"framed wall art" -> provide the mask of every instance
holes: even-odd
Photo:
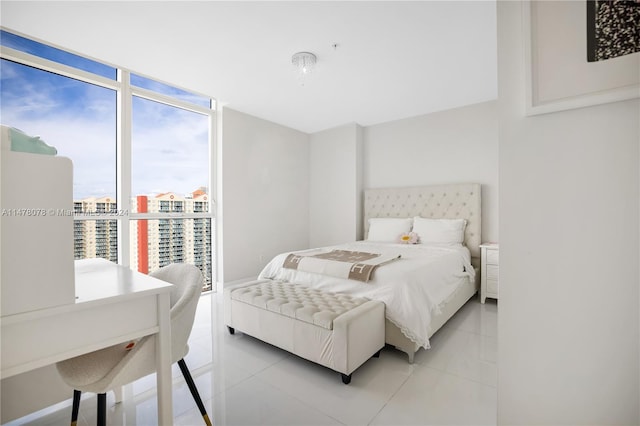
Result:
[[[635,53],[640,51],[640,0],[623,1],[619,0],[588,0],[586,4],[587,46],[587,61],[592,62],[604,60]]]
[[[523,3],[523,34],[525,53],[526,97],[525,114],[534,115],[619,101],[640,97],[640,0],[584,0],[580,1],[527,1]]]

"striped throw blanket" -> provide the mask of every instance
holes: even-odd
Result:
[[[303,253],[292,253],[287,256],[282,267],[289,269],[293,269],[308,272],[367,282],[371,279],[373,273],[376,268],[394,260],[399,259],[402,255],[390,255],[384,256],[380,254],[355,251],[341,250],[334,250],[317,254]]]

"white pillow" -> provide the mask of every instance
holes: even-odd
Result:
[[[399,236],[403,233],[407,233],[411,231],[412,224],[413,220],[410,218],[371,218],[369,221],[369,230],[367,238],[368,241],[396,242]]]
[[[419,217],[414,217],[413,228],[413,232],[418,234],[420,243],[444,243],[451,244],[462,243],[464,240],[464,234],[466,223],[466,219],[430,219]]]

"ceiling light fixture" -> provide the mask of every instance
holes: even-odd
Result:
[[[298,79],[303,86],[305,78],[311,74],[315,67],[317,60],[316,56],[312,53],[308,52],[297,52],[292,57],[292,63],[296,68],[298,75]]]

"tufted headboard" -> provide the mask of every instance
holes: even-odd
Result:
[[[467,220],[464,239],[464,243],[469,249],[476,266],[480,257],[481,231],[481,184],[451,184],[416,187],[369,189],[364,191],[364,231],[365,239],[368,234],[369,223],[368,219],[381,217],[402,218],[418,216],[437,219],[442,218],[458,219],[462,218]]]

